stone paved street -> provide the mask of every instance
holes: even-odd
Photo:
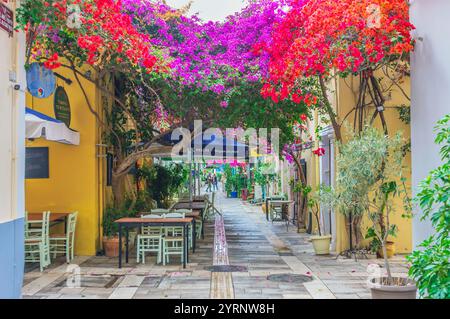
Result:
[[[219,193],[217,206],[223,213],[223,218],[206,223],[205,239],[199,241],[196,253],[190,255],[190,262],[185,270],[181,267],[175,257],[168,266],[155,265],[155,257],[147,258],[147,265],[137,264],[132,256],[128,265],[122,269],[117,269],[117,259],[102,257],[77,257],[74,262],[79,268],[64,264],[64,259],[57,259],[51,267],[41,274],[37,267],[27,265],[23,290],[23,298],[125,298],[148,299],[167,298],[198,299],[213,298],[245,298],[258,299],[281,298],[289,299],[336,298],[370,298],[370,294],[366,286],[368,264],[382,264],[381,260],[372,259],[355,261],[340,258],[336,260],[334,256],[315,256],[307,234],[297,234],[295,227],[290,227],[288,233],[284,224],[273,224],[266,221],[260,206],[253,206],[236,199],[226,199]],[[393,272],[399,275],[405,275],[407,270],[403,257],[396,257],[392,262]],[[213,265],[228,266],[237,266],[233,273],[213,272],[207,268]]]

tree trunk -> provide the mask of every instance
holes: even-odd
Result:
[[[393,284],[393,280],[392,275],[388,258],[386,246],[386,240],[383,240],[382,243],[382,249],[384,257],[384,261],[387,274],[388,278],[388,285],[392,285]]]
[[[352,224],[350,226],[350,232],[351,230],[353,235],[352,238],[352,244],[353,248],[358,249],[360,248],[360,244],[362,237],[361,224],[362,220],[362,216],[353,216],[352,220]]]
[[[120,208],[123,203],[125,198],[125,181],[126,175],[121,174],[117,174],[113,172],[112,179],[112,184],[111,182],[113,196],[114,206],[114,207],[118,208],[119,206]]]

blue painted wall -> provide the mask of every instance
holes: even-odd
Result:
[[[24,219],[23,218],[1,223],[0,224],[0,299],[11,298],[20,298],[23,281],[24,267]]]

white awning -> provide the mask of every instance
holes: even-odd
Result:
[[[25,119],[26,125],[26,139],[35,139],[43,137],[47,140],[72,145],[80,145],[80,136],[79,132],[74,131],[67,127],[65,123],[56,119],[36,111],[26,107]]]

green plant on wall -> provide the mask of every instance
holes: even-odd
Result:
[[[450,114],[444,117],[438,124],[436,128],[437,133],[436,144],[442,144],[440,153],[443,164],[439,167],[432,171],[426,179],[419,184],[419,191],[416,200],[423,212],[422,219],[430,219],[435,230],[435,234],[430,237],[420,245],[420,250],[415,251],[407,258],[411,264],[409,274],[416,282],[421,298],[446,299],[450,299],[450,239],[449,235],[450,225]]]

